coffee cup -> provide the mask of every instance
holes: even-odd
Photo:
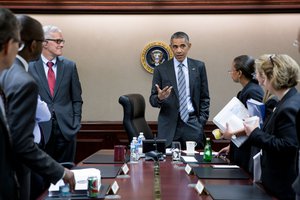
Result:
[[[125,160],[126,152],[126,146],[124,145],[115,145],[114,148],[114,161],[118,161],[123,162]]]
[[[196,148],[197,143],[193,141],[186,141],[186,154],[189,155],[194,155],[195,151],[195,146]]]

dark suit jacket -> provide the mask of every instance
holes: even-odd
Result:
[[[154,71],[152,85],[150,100],[150,104],[154,107],[160,108],[158,119],[158,138],[167,139],[167,145],[170,145],[174,137],[176,129],[179,113],[179,98],[176,77],[174,68],[173,59],[171,59],[156,67]],[[207,77],[205,65],[203,62],[188,58],[189,83],[190,87],[190,94],[193,106],[200,122],[204,126],[209,116],[209,112],[210,100],[209,94]],[[172,92],[169,97],[161,102],[158,101],[157,94],[157,90],[154,84],[158,84],[162,88],[169,86],[173,86]]]
[[[263,185],[276,197],[280,199],[295,199],[295,194],[292,188],[292,184],[297,175],[297,168],[299,144],[297,137],[296,122],[296,116],[300,108],[300,95],[295,88],[291,88],[288,92],[278,103],[276,109],[270,117],[263,131],[257,128],[252,132],[249,138],[250,142],[263,150],[261,161],[262,173],[261,177]]]
[[[8,122],[11,132],[15,156],[14,158],[16,162],[18,178],[31,172],[28,168],[45,177],[49,182],[56,183],[63,176],[64,168],[50,157],[35,144],[33,138],[33,131],[35,123],[35,116],[38,92],[38,87],[31,75],[25,71],[24,67],[17,57],[12,67],[8,70],[3,72],[0,79],[5,94],[7,99],[7,116]]]
[[[51,96],[46,76],[43,65],[43,62],[41,58],[37,61],[29,63],[29,72],[34,78],[38,84],[39,88],[39,92],[41,99],[47,103],[49,110],[54,112],[56,116],[57,121],[62,132],[66,139],[70,140],[74,138],[81,126],[82,100],[81,94],[82,92],[76,65],[75,63],[63,57],[57,57],[57,67],[56,82],[54,92],[54,97]],[[46,142],[49,140],[51,133],[52,125],[51,121],[40,123]]]
[[[0,160],[1,158],[0,167],[0,199],[6,200],[13,200],[18,199],[18,187],[16,177],[16,175],[13,164],[13,153],[11,139],[10,134],[8,130],[6,122],[2,114],[2,110],[0,107]]]
[[[294,191],[296,192],[298,198],[300,198],[300,157],[299,153],[300,155],[300,151],[299,149],[298,156],[298,176],[294,183],[293,184]],[[300,111],[298,111],[297,118],[297,129],[298,141],[300,145]]]

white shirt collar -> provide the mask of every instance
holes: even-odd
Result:
[[[42,60],[45,65],[47,66],[47,62],[49,61],[47,58],[42,55],[41,56]],[[54,58],[54,59],[50,61],[53,62],[55,66],[57,59],[58,58]]]
[[[185,67],[188,67],[187,62],[187,57],[186,57],[183,62],[179,62],[175,57],[174,60],[174,66],[176,66],[176,67],[180,64],[182,64],[180,63],[184,64]]]

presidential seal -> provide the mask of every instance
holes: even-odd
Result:
[[[166,43],[162,42],[152,42],[148,44],[144,47],[144,48],[141,55],[141,62],[144,69],[150,73],[153,73],[155,67],[172,58],[173,58],[173,53],[170,48]]]

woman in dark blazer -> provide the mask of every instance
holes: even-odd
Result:
[[[251,57],[247,55],[241,55],[235,58],[234,58],[231,69],[229,72],[233,81],[242,85],[243,89],[237,93],[237,98],[247,107],[246,103],[248,99],[254,99],[261,102],[263,98],[264,93],[263,89],[259,86],[258,81],[254,78],[255,70],[255,60]],[[249,171],[249,163],[251,152],[251,145],[246,141],[242,146],[238,147],[231,141],[230,145],[222,149],[219,153],[224,152],[229,153],[229,158],[231,162],[243,168],[244,170]],[[232,133],[226,132],[222,135],[228,139],[232,136]]]
[[[262,149],[261,166],[262,171],[261,178],[262,183],[266,190],[277,198],[286,200],[291,199],[295,199],[295,193],[292,188],[292,184],[298,173],[297,168],[299,144],[297,137],[296,122],[296,116],[300,109],[300,94],[295,87],[298,83],[300,70],[298,65],[292,58],[287,55],[276,55],[268,57],[261,64],[261,68],[265,77],[263,84],[265,88],[278,97],[279,101],[271,116],[262,129],[259,128],[259,122],[257,121],[254,125],[244,124],[246,133],[249,137],[248,142],[257,147]]]

